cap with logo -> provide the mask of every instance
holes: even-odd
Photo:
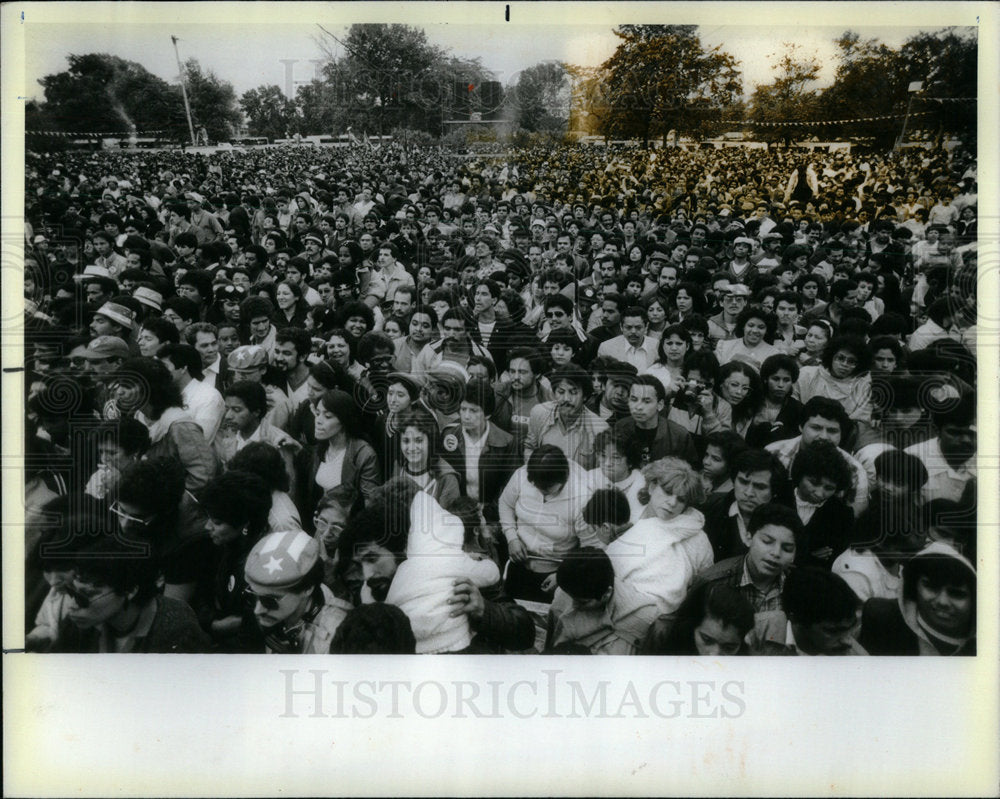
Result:
[[[304,579],[319,560],[319,545],[315,538],[300,530],[270,533],[255,544],[247,557],[245,564],[245,578],[250,586],[273,590],[294,588]]]
[[[236,370],[244,370],[258,368],[267,364],[267,352],[263,347],[256,345],[243,345],[234,349],[227,357],[227,363],[230,368]]]

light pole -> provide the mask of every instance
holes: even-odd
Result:
[[[924,83],[921,81],[910,82],[908,88],[909,98],[906,112],[900,134],[896,141],[893,151],[898,151],[903,145],[914,96],[922,92]]]
[[[172,41],[175,49],[175,54],[179,71],[179,76],[189,129],[192,146],[196,146],[196,141],[195,136],[184,78],[184,73],[179,56],[177,45],[178,40],[176,36],[171,36]]]

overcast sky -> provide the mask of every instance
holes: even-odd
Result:
[[[238,94],[262,84],[276,84],[293,95],[296,82],[306,82],[314,75],[311,60],[323,57],[315,39],[321,30],[313,23],[232,24],[49,24],[26,27],[25,97],[43,99],[38,78],[67,69],[66,55],[105,52],[135,61],[166,81],[175,81],[178,71],[170,35],[178,36],[181,59],[193,58],[233,85]],[[464,57],[478,57],[505,85],[515,81],[519,70],[545,60],[564,60],[584,66],[597,65],[612,54],[618,42],[608,25],[512,24],[501,25],[423,24],[429,41]],[[857,30],[865,39],[876,38],[894,47],[921,30],[936,30],[940,27],[863,27],[848,22],[830,27],[705,25],[700,28],[701,41],[709,46],[720,46],[740,61],[747,95],[758,84],[773,80],[772,63],[786,41],[796,43],[802,56],[814,55],[823,66],[818,86],[831,84],[836,66],[835,40],[845,29]],[[326,25],[332,33],[343,39],[348,25]]]

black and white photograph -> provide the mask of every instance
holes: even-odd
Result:
[[[168,3],[4,5],[3,297],[5,762],[9,795],[650,794],[968,795],[996,790],[997,765],[997,16],[989,4],[479,3]]]

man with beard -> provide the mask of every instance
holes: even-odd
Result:
[[[345,526],[338,545],[338,569],[355,605],[384,601],[400,564],[405,560],[407,542],[410,531],[410,507],[415,488],[391,480],[383,490],[383,499],[355,516]],[[531,646],[535,635],[534,624],[528,612],[512,601],[503,591],[502,582],[492,587],[480,589],[469,579],[456,580],[449,602],[455,615],[467,615],[474,637],[471,645],[463,653],[480,654],[527,650]]]

